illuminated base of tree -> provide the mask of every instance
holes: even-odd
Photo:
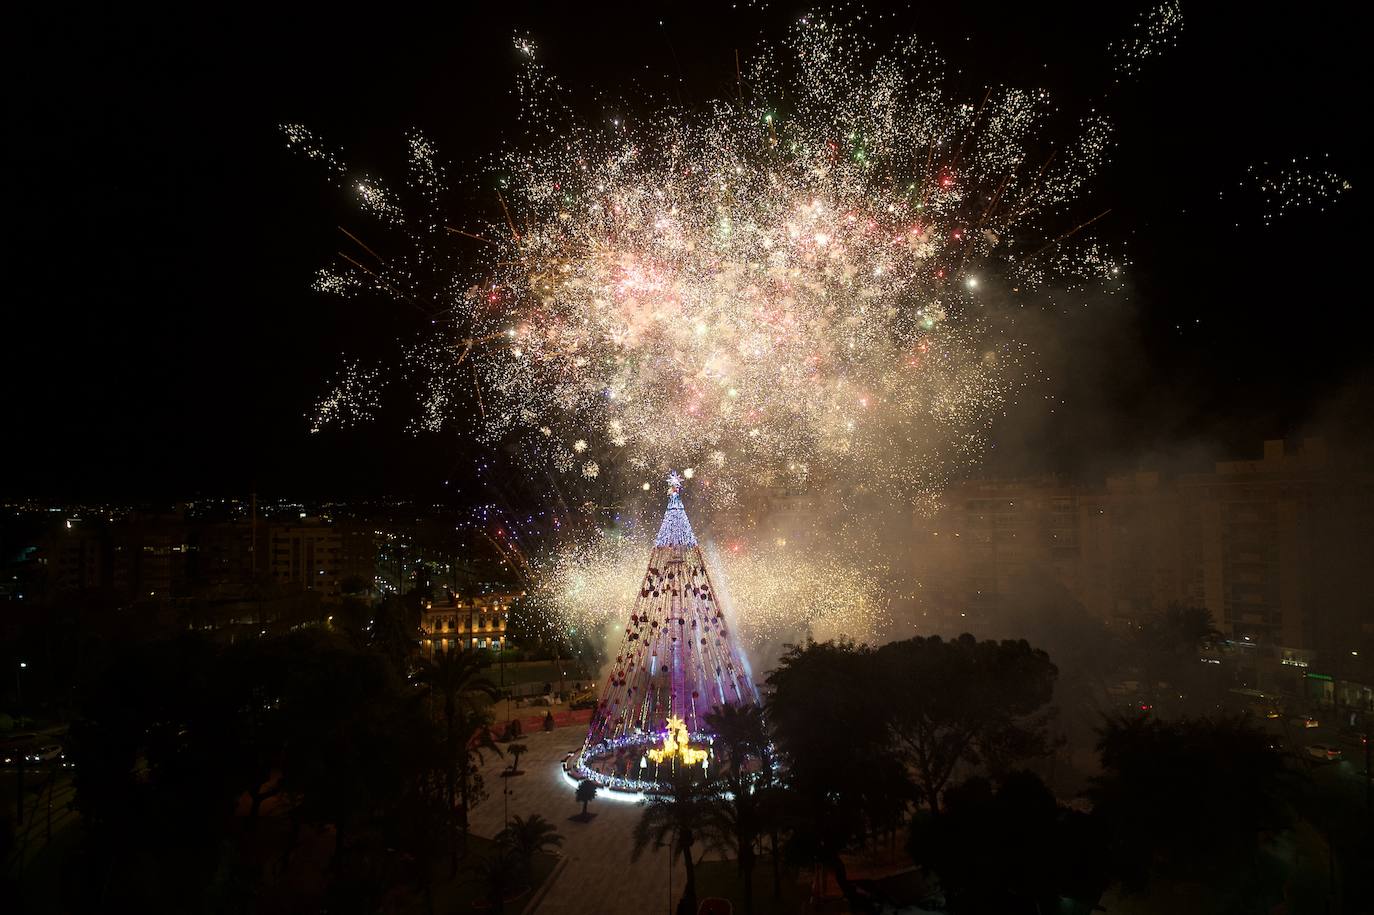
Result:
[[[564,775],[575,784],[589,778],[605,791],[635,800],[644,795],[662,793],[669,790],[678,761],[670,759],[658,764],[649,759],[649,751],[661,748],[669,732],[668,731],[636,733],[599,742],[570,755],[563,763]],[[704,732],[690,735],[691,744],[710,750],[714,737]],[[712,760],[710,755],[703,764],[706,774],[712,769]]]

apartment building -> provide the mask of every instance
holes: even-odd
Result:
[[[1259,459],[1218,462],[1212,471],[1169,478],[1153,471],[1112,477],[1099,484],[1068,484],[1054,480],[968,481],[949,488],[939,514],[916,519],[913,545],[915,573],[930,601],[976,617],[1020,598],[1030,577],[1050,578],[1098,618],[1130,625],[1174,605],[1207,607],[1220,629],[1233,640],[1274,646],[1295,656],[1360,636],[1374,616],[1360,580],[1368,558],[1359,555],[1374,542],[1374,471],[1333,465],[1321,440],[1309,440],[1291,452],[1282,441],[1267,441]]]

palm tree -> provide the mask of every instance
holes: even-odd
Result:
[[[578,785],[575,792],[575,801],[582,804],[582,811],[580,815],[584,821],[588,818],[587,807],[590,801],[596,797],[599,789],[597,783],[591,779],[587,778],[582,780]]]
[[[1163,614],[1144,622],[1134,639],[1137,655],[1143,671],[1148,702],[1157,709],[1161,698],[1158,687],[1161,682],[1168,682],[1174,694],[1192,692],[1198,670],[1198,649],[1201,644],[1220,636],[1207,609],[1170,605]]]
[[[740,875],[744,884],[746,914],[753,911],[752,878],[756,861],[755,844],[762,829],[761,791],[771,782],[773,764],[767,731],[761,707],[725,705],[716,708],[705,716],[706,725],[717,735],[714,745],[724,758],[723,779],[729,790],[729,800],[721,805],[717,812],[720,831],[732,837]],[[758,760],[759,769],[749,771],[753,760]],[[774,867],[778,869],[775,832]]]
[[[421,777],[418,783],[399,803],[393,816],[393,823],[400,847],[408,853],[413,863],[413,879],[423,898],[427,915],[434,915],[434,875],[432,866],[437,853],[444,845],[450,834],[452,811],[444,807],[439,798],[433,796],[443,789],[432,783],[432,779]]]
[[[510,823],[496,837],[498,842],[510,848],[522,865],[522,872],[528,876],[534,856],[562,844],[564,838],[549,821],[538,814],[533,814],[527,819],[517,816],[513,817]]]
[[[488,856],[480,858],[472,864],[472,871],[485,894],[490,911],[499,915],[503,913],[506,899],[516,889],[523,877],[520,861],[512,850],[503,848]]]
[[[464,849],[469,829],[469,813],[486,795],[479,769],[484,760],[483,751],[488,749],[501,757],[502,751],[494,742],[490,729],[492,714],[485,708],[461,709],[453,732],[458,740],[446,744],[446,757],[450,762],[456,785],[458,805],[458,818]]]
[[[512,756],[511,768],[510,770],[512,775],[518,774],[518,761],[520,756],[529,750],[527,746],[519,743],[512,743],[507,745],[507,750]]]
[[[669,794],[651,796],[645,803],[644,810],[635,828],[632,861],[636,861],[651,843],[657,848],[668,846],[681,851],[686,873],[685,891],[678,911],[695,913],[697,909],[693,847],[699,839],[709,837],[713,823],[719,820],[716,809],[720,799],[718,791],[709,784],[698,779],[683,766],[675,773]]]
[[[418,600],[413,594],[403,598],[391,598],[372,611],[372,623],[367,641],[370,646],[388,658],[403,677],[408,674],[412,656],[416,652],[421,634],[419,629],[420,611]]]
[[[442,697],[445,729],[445,773],[446,801],[450,806],[459,801],[459,823],[465,842],[468,829],[468,813],[478,796],[474,785],[477,765],[482,760],[482,749],[492,749],[499,755],[501,751],[493,742],[488,728],[491,718],[487,705],[499,696],[499,689],[481,674],[487,664],[486,659],[473,652],[450,650],[437,653],[432,661],[426,663],[417,674],[417,680]]]

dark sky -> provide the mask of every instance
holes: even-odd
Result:
[[[321,15],[272,6],[182,4],[173,12],[110,4],[99,11],[29,3],[7,23],[9,172],[4,326],[6,494],[119,499],[216,494],[339,495],[420,489],[464,470],[469,452],[455,437],[400,438],[388,422],[360,432],[309,437],[304,414],[345,352],[406,331],[409,318],[368,303],[345,304],[309,292],[311,276],[335,251],[342,201],[313,168],[286,151],[276,125],[299,120],[347,152],[350,163],[380,175],[400,175],[406,129],[419,127],[460,163],[492,150],[513,125],[514,30],[529,30],[551,70],[582,100],[592,85],[632,95],[631,77],[657,92],[672,87],[691,105],[730,89],[734,47],[747,52],[763,30],[775,37],[807,7],[783,2],[761,10],[697,3],[639,4],[590,14],[591,4],[448,4],[442,14],[385,4]],[[905,6],[884,28],[927,37],[961,72],[955,84],[975,103],[992,83],[1047,86],[1070,111],[1103,103],[1117,125],[1117,151],[1085,208],[1113,209],[1101,232],[1129,243],[1132,291],[1057,325],[1052,372],[1066,399],[1053,415],[1032,411],[1003,431],[993,467],[1073,470],[1204,440],[1226,450],[1257,448],[1259,438],[1298,431],[1369,370],[1356,221],[1362,213],[1367,29],[1343,5],[1286,7],[1282,16],[1185,3],[1186,25],[1177,47],[1133,84],[1113,88],[1106,43],[1122,36],[1137,11],[1124,4],[1017,4],[1013,13],[995,14],[988,3]],[[1300,213],[1265,228],[1256,210],[1217,202],[1252,163],[1324,154],[1356,187],[1328,214]]]

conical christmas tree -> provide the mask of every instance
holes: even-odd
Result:
[[[583,751],[573,763],[578,777],[591,777],[609,786],[637,790],[649,789],[667,780],[667,771],[659,772],[663,748],[687,749],[687,740],[702,745],[711,739],[704,717],[716,706],[759,703],[759,696],[748,665],[721,606],[680,497],[681,479],[674,473],[669,478],[669,502],[619,648],[593,714]]]

